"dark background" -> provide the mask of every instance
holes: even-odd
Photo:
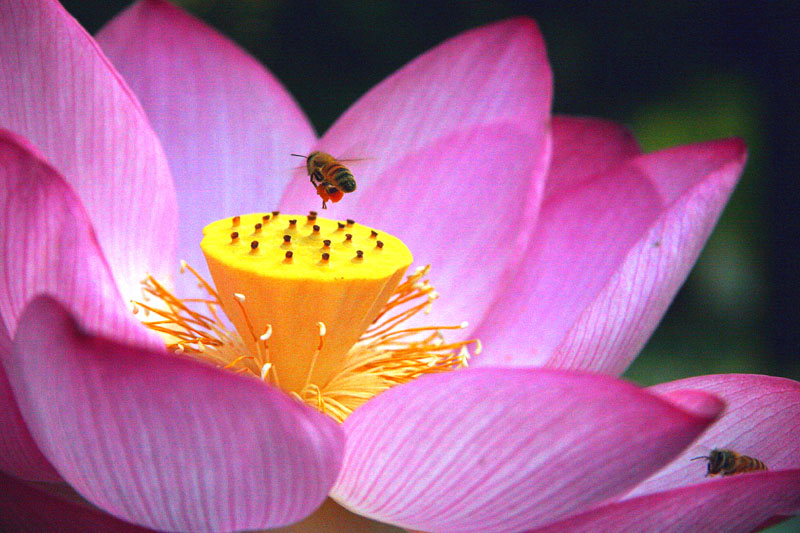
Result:
[[[796,308],[800,298],[799,272],[800,192],[794,184],[800,168],[800,106],[795,92],[800,85],[800,9],[795,2],[753,3],[747,6],[731,2],[626,2],[602,3],[439,2],[297,2],[270,0],[183,0],[178,3],[240,44],[281,79],[300,103],[320,134],[367,89],[419,54],[463,30],[509,16],[524,14],[536,18],[544,34],[555,77],[554,112],[604,117],[628,124],[646,151],[688,142],[731,136],[743,136],[750,149],[750,159],[741,182],[700,261],[647,347],[625,376],[645,385],[704,373],[753,372],[800,378],[800,330]],[[129,2],[70,0],[62,3],[92,34]]]

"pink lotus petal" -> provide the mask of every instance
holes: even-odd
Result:
[[[43,455],[32,438],[24,421],[15,400],[2,364],[0,364],[0,472],[5,472],[22,479],[53,482],[61,481],[61,477]],[[7,359],[10,352],[4,348],[0,348],[0,361]]]
[[[477,369],[427,376],[385,392],[355,411],[345,422],[346,445],[343,469],[330,496],[354,512],[407,528],[429,531],[514,531],[553,520],[624,491],[660,467],[692,441],[724,406],[713,396],[688,390],[701,414],[689,412],[629,384],[605,376],[540,369]]]
[[[517,265],[522,258],[522,248],[514,245],[524,241],[533,225],[533,215],[541,193],[541,182],[530,181],[529,177],[541,172],[546,165],[548,150],[538,161],[512,160],[503,166],[509,178],[495,181],[485,178],[496,172],[497,158],[486,152],[479,152],[470,158],[470,168],[461,174],[462,180],[444,180],[432,188],[429,184],[429,175],[445,175],[463,151],[467,151],[476,143],[486,143],[502,153],[516,153],[526,150],[534,140],[505,125],[480,128],[455,134],[397,163],[406,179],[391,181],[352,202],[349,207],[361,215],[359,220],[401,237],[413,253],[416,265],[433,265],[428,279],[443,297],[434,303],[430,314],[416,316],[404,324],[408,326],[455,325],[463,321],[476,325],[497,296],[494,289],[512,265]],[[470,336],[470,328],[451,338]],[[427,194],[410,195],[407,191],[426,191]],[[369,223],[363,218],[381,220]]]
[[[426,148],[455,133],[490,125],[512,124],[539,140],[548,128],[552,88],[552,78],[543,40],[534,22],[525,18],[516,18],[484,26],[464,33],[448,40],[412,61],[372,89],[341,116],[320,141],[318,147],[338,157],[367,157],[372,159],[357,166],[364,171],[357,176],[358,189],[352,196],[358,197],[374,185],[381,187],[388,181],[404,180],[408,177],[395,171],[397,161]],[[287,209],[307,209],[308,203],[318,201],[306,177],[299,176],[288,188],[281,204]],[[483,155],[474,151],[464,153],[447,175],[431,176],[431,187],[445,179],[459,181],[461,172],[468,169],[472,157]],[[543,146],[529,146],[527,153],[513,155],[533,161]],[[351,215],[345,199],[336,208],[343,217]],[[509,154],[493,153],[499,162],[509,163]],[[490,144],[477,144],[482,151],[492,151]],[[423,194],[426,190],[415,190],[414,195]]]
[[[163,346],[163,342],[150,335],[132,315],[123,302],[98,244],[87,216],[72,190],[25,140],[5,130],[0,130],[0,188],[4,193],[0,198],[0,316],[3,324],[0,336],[0,352],[9,353],[11,349],[6,332],[16,330],[18,320],[27,302],[37,294],[46,293],[53,295],[70,308],[86,329],[129,341]],[[22,478],[48,481],[60,479],[33,443],[8,387],[5,374],[0,367],[0,469]]]
[[[285,525],[304,518],[323,502],[340,468],[344,434],[335,422],[259,381],[170,354],[136,348],[82,333],[59,304],[48,298],[38,298],[29,305],[20,322],[11,358],[5,366],[21,411],[37,444],[56,469],[83,497],[114,516],[160,530],[248,530]]]
[[[12,341],[4,323],[0,319],[0,472],[6,472],[23,479],[43,481],[59,481],[61,478],[41,453],[32,438],[25,424],[15,400],[1,362],[8,357],[12,348]]]
[[[316,139],[312,127],[296,103],[276,78],[234,43],[182,10],[162,0],[145,0],[135,4],[114,19],[98,33],[97,40],[139,99],[164,146],[175,181],[180,211],[178,246],[179,256],[197,268],[205,269],[206,264],[199,247],[202,227],[214,220],[243,213],[274,210],[291,174],[290,169],[305,162],[289,156],[292,152],[307,153]]]
[[[20,478],[41,481],[59,481],[61,478],[41,453],[30,435],[15,401],[2,364],[2,360],[6,359],[12,348],[12,341],[4,323],[0,319],[0,472],[6,472]]]
[[[749,532],[760,529],[761,525],[776,516],[788,516],[800,512],[800,469],[775,472],[768,472],[717,479],[710,483],[698,484],[601,506],[593,510],[537,530],[536,533],[553,532],[640,531],[678,532],[697,531]]]
[[[134,317],[120,295],[86,212],[70,186],[63,179],[26,140],[6,130],[0,129],[0,188],[5,193],[0,199],[0,315],[7,331],[14,332],[25,305],[37,294],[45,293],[55,296],[75,314],[84,328],[125,341],[163,346],[163,342],[152,335]]]
[[[140,294],[139,281],[149,272],[165,280],[173,268],[173,256],[176,207],[174,192],[165,156],[139,105],[92,39],[56,1],[31,0],[23,2],[3,2],[0,8],[0,107],[0,125],[30,140],[75,190],[88,213],[121,291],[127,298]]]
[[[636,157],[610,171],[601,172],[571,188],[545,199],[536,232],[531,241],[523,268],[511,279],[496,307],[491,310],[476,336],[484,341],[485,353],[475,362],[479,365],[546,365],[554,367],[584,369],[613,374],[621,374],[645,343],[696,260],[734,186],[744,164],[745,146],[737,139],[686,146]]]
[[[152,531],[122,521],[82,503],[77,502],[41,487],[32,486],[0,473],[0,512],[0,521],[3,531],[13,532],[57,531],[61,533],[75,532],[110,531],[122,533]]]
[[[553,152],[545,188],[545,197],[550,198],[565,194],[598,174],[612,170],[621,163],[640,154],[641,150],[631,132],[625,127],[613,122],[596,118],[555,115],[552,120]]]
[[[521,262],[525,242],[535,223],[550,153],[549,118],[552,79],[541,35],[532,20],[519,18],[488,25],[462,34],[425,53],[376,86],[348,110],[321,139],[318,147],[338,157],[371,158],[352,165],[359,188],[331,207],[330,213],[390,232],[404,240],[414,254],[416,265],[432,264],[431,281],[443,296],[425,322],[429,324],[458,323],[465,320],[476,325],[490,304],[501,276]],[[299,175],[289,186],[280,206],[287,211],[305,210],[318,201],[306,176]]]
[[[726,448],[760,459],[772,470],[800,469],[800,383],[784,378],[755,375],[728,374],[695,377],[658,385],[649,389],[655,393],[667,396],[676,390],[693,389],[706,392],[719,397],[727,403],[725,413],[696,443],[655,475],[638,486],[628,497],[637,496],[691,484],[711,481],[712,477],[705,480],[706,461],[689,461],[694,457],[706,455],[714,448]]]

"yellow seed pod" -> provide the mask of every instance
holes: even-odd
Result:
[[[321,218],[312,212],[307,216],[285,215],[275,212],[242,215],[213,222],[204,228],[201,246],[226,315],[232,322],[252,353],[265,353],[272,364],[281,369],[279,386],[288,391],[300,391],[310,380],[322,386],[340,369],[347,352],[378,314],[402,279],[413,258],[407,246],[397,238],[349,220],[342,222]],[[263,334],[269,327],[272,332],[265,341]]]

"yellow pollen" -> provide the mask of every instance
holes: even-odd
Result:
[[[425,374],[449,371],[466,366],[470,354],[467,347],[473,344],[475,354],[481,349],[478,340],[448,343],[442,332],[466,328],[466,322],[452,326],[401,328],[402,323],[421,311],[427,311],[438,295],[425,277],[431,267],[421,267],[402,280],[413,256],[401,240],[348,220],[344,223],[322,218],[312,211],[303,224],[297,225],[298,217],[272,212],[232,217],[207,225],[201,245],[214,280],[215,288],[187,263],[181,261],[181,273],[191,272],[207,294],[207,298],[180,299],[149,275],[143,282],[143,300],[156,299],[156,303],[134,302],[133,312],[151,316],[143,324],[164,336],[170,349],[202,359],[234,372],[248,374],[278,387],[341,422],[356,408],[382,391]],[[231,238],[231,227],[257,227],[259,244]],[[219,313],[220,307],[236,329],[232,331]],[[380,235],[379,246],[371,246]]]

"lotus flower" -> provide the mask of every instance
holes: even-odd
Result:
[[[693,264],[741,172],[746,152],[740,140],[714,141],[644,155],[626,130],[601,120],[550,116],[551,76],[541,36],[532,20],[511,19],[461,34],[416,59],[367,93],[319,140],[292,98],[270,74],[225,38],[162,0],[143,0],[120,15],[93,40],[54,0],[0,1],[0,213],[0,357],[0,468],[5,486],[0,511],[5,523],[84,529],[249,530],[287,525],[309,516],[329,496],[352,512],[409,529],[433,531],[612,530],[749,530],[800,508],[800,384],[786,379],[746,375],[705,376],[642,389],[616,379],[644,344]],[[274,208],[305,211],[317,201],[306,179],[286,171],[288,155],[315,149],[368,156],[356,189],[335,210],[402,238],[421,265],[432,264],[430,280],[441,295],[430,314],[411,317],[418,323],[470,323],[453,342],[484,341],[468,368],[426,375],[377,394],[340,423],[262,381],[171,351],[132,314],[128,301],[141,298],[141,280],[148,274],[168,287],[179,257],[200,268],[198,245],[202,226],[216,219]],[[770,470],[704,480],[705,466],[688,459],[725,446],[764,460]],[[338,513],[311,527],[354,530],[355,515]],[[193,298],[195,288],[176,278],[174,293]],[[20,480],[57,483],[60,492]]]

